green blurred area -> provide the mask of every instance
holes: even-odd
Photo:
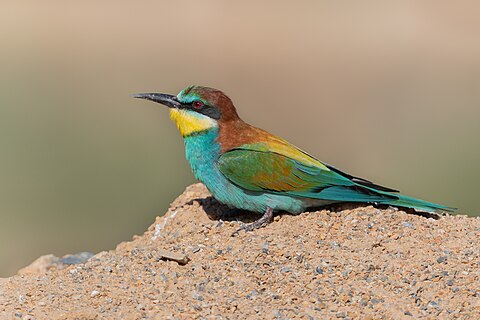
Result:
[[[406,1],[398,2],[262,1],[226,2],[222,1],[68,2],[58,0],[37,2],[2,1],[0,5],[0,276],[10,275],[40,255],[106,250],[144,231],[194,179],[184,158],[182,141],[166,110],[159,105],[132,99],[129,95],[138,92],[176,93],[186,85],[195,84],[217,87],[230,95],[245,120],[283,137],[322,160],[349,172],[398,189],[409,195],[460,208],[460,213],[478,215],[480,211],[477,192],[480,125],[480,20],[477,15],[480,5],[474,2]]]

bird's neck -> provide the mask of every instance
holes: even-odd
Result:
[[[220,146],[218,142],[218,128],[214,127],[197,133],[185,136],[184,139],[186,158],[189,163],[196,178],[203,182],[211,175],[211,169],[212,171],[220,154]]]

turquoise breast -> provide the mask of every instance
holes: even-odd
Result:
[[[302,212],[308,207],[312,206],[311,199],[299,198],[264,192],[253,192],[240,188],[228,180],[217,168],[217,160],[220,155],[220,146],[217,141],[218,135],[218,128],[214,128],[184,138],[186,157],[192,169],[194,176],[203,183],[214,197],[219,201],[231,207],[255,212],[262,213],[269,207],[277,211],[281,210],[293,213],[298,213]]]

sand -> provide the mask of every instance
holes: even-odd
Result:
[[[233,238],[232,234],[241,224],[259,217],[244,213],[240,216],[216,203],[201,184],[194,184],[174,201],[166,214],[158,218],[142,236],[135,236],[132,241],[119,244],[116,249],[91,256],[85,254],[64,259],[48,256],[21,270],[18,275],[0,281],[0,319],[253,319],[419,319],[480,319],[480,219],[458,216],[427,217],[404,212],[393,208],[380,209],[369,206],[344,205],[298,215],[277,215],[272,223],[265,227],[248,233],[242,232]]]

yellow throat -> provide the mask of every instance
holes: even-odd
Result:
[[[170,118],[174,121],[182,136],[185,137],[190,135],[194,133],[204,131],[214,127],[218,126],[217,121],[209,117],[198,113],[193,111],[181,109],[170,109]]]

